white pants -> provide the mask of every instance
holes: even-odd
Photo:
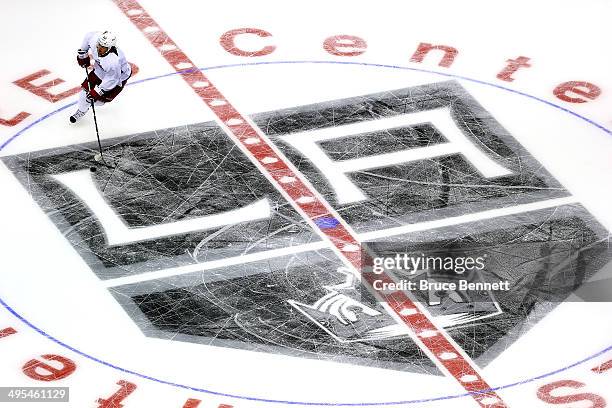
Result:
[[[86,92],[82,89],[79,95],[78,106],[78,110],[83,112],[87,112],[91,105],[91,103],[87,100],[86,96]],[[101,101],[95,101],[95,106],[100,106],[105,104],[105,102]]]

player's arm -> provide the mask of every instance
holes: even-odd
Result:
[[[101,66],[104,71],[104,77],[102,78],[102,82],[98,85],[90,92],[90,96],[93,100],[97,100],[103,98],[104,94],[111,90],[117,86],[121,83],[120,79],[121,73],[120,67],[116,59],[111,60],[107,58],[105,58],[99,62],[101,62]]]
[[[88,54],[90,47],[90,41],[95,32],[90,32],[85,35],[80,47],[77,52],[77,61],[80,66],[84,67],[88,67],[90,64],[90,59]]]

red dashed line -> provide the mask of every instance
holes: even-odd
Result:
[[[332,243],[341,257],[359,271],[361,267],[361,246],[347,225],[333,209],[285,159],[281,153],[277,151],[262,133],[249,123],[210,81],[181,50],[149,14],[134,0],[113,0],[121,10],[159,51],[210,109],[230,132],[230,136],[240,143],[260,169],[264,170],[268,178],[275,181],[276,186],[311,224],[315,228]],[[412,331],[416,342],[442,370],[454,377],[465,390],[471,393],[481,407],[506,407],[497,393],[485,391],[491,388],[478,372],[474,364],[452,341],[446,332],[436,326],[404,292],[382,293],[372,288],[373,279],[392,279],[388,276],[363,273],[364,281],[368,283],[369,289],[387,303]],[[322,229],[317,227],[313,221],[320,217],[333,217],[340,221],[336,227]]]

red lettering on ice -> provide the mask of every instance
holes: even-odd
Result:
[[[592,403],[591,408],[603,408],[607,405],[604,398],[594,393],[583,393],[569,394],[561,396],[553,396],[552,393],[558,389],[563,388],[568,388],[577,389],[586,386],[583,383],[571,380],[561,380],[543,386],[538,389],[537,395],[540,400],[555,405],[584,401],[589,401]]]
[[[0,331],[0,338],[8,337],[9,336],[17,333],[17,332],[14,328],[10,327],[8,327],[1,330]]]
[[[561,84],[556,87],[553,92],[555,96],[563,101],[571,103],[584,103],[588,100],[592,100],[598,97],[601,93],[601,89],[597,86],[591,83],[583,81],[569,81]],[[569,94],[577,95],[583,97],[571,96]]]
[[[521,68],[525,67],[531,67],[531,64],[528,63],[529,59],[528,57],[520,56],[515,59],[508,59],[506,62],[508,63],[504,69],[497,74],[497,78],[504,81],[511,82],[515,79],[511,76]]]
[[[612,369],[612,360],[610,360],[592,369],[593,372],[598,373],[602,373],[611,369]]]
[[[220,37],[220,43],[225,50],[230,53],[237,56],[252,57],[268,55],[276,49],[276,46],[268,45],[256,51],[248,51],[238,48],[235,43],[235,38],[239,35],[251,34],[260,37],[271,37],[272,34],[264,30],[253,28],[240,28],[228,31]]]
[[[124,406],[120,403],[125,400],[137,387],[135,384],[122,380],[121,380],[116,383],[120,386],[120,389],[107,399],[101,399],[101,398],[97,400],[98,408],[121,408]]]
[[[359,37],[350,35],[339,35],[335,36],[329,37],[323,42],[323,48],[329,53],[336,56],[357,56],[363,54],[367,47],[366,41]]]
[[[12,127],[18,124],[31,115],[27,112],[20,112],[15,116],[9,119],[0,118],[0,125]]]
[[[444,54],[438,65],[447,68],[451,66],[454,60],[458,53],[457,49],[449,46],[443,45],[433,45],[429,43],[420,43],[417,49],[410,59],[410,62],[421,63],[427,54],[434,50],[443,51]]]
[[[56,102],[74,95],[79,92],[80,88],[79,86],[58,94],[51,93],[48,89],[65,82],[62,78],[56,78],[51,80],[40,85],[33,85],[32,82],[50,74],[51,72],[45,69],[43,69],[13,82],[14,84],[50,102]]]
[[[59,363],[60,367],[58,368],[45,362],[35,359],[29,361],[23,366],[22,371],[30,378],[41,381],[54,381],[64,379],[76,371],[76,364],[71,360],[62,356],[51,354],[46,354],[41,356],[43,358],[52,362]]]

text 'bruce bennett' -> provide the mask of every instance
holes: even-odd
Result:
[[[506,291],[510,290],[509,281],[487,282],[471,282],[467,280],[460,280],[453,282],[444,282],[430,281],[423,279],[416,281],[401,280],[397,282],[386,282],[382,280],[374,280],[373,285],[374,289],[383,291],[410,290],[433,291]]]

